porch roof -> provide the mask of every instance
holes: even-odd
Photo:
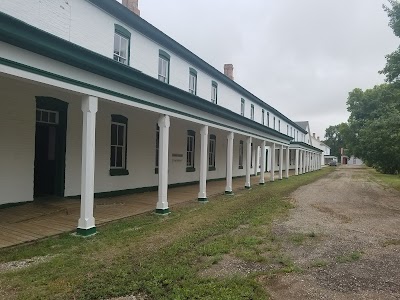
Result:
[[[289,142],[293,138],[275,130],[244,117],[228,109],[214,104],[202,98],[168,84],[164,83],[157,79],[143,73],[138,70],[120,63],[112,59],[82,47],[32,26],[6,14],[0,12],[0,41],[4,42],[72,66],[128,85],[163,97],[239,124],[248,127]],[[17,63],[1,59],[0,63],[19,68],[29,69],[29,66],[20,65]],[[74,84],[84,85],[85,83],[79,82],[75,80],[69,80]],[[87,88],[93,89],[93,86],[87,84]]]
[[[320,149],[305,143],[304,142],[292,141],[290,144],[290,145],[295,147],[298,146],[305,148],[309,150],[315,151],[317,152],[321,152],[322,154],[323,150]]]

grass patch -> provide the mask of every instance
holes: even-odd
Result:
[[[315,260],[311,263],[311,267],[315,267],[313,268],[317,267],[319,268],[322,267],[326,267],[328,264],[328,262],[324,260],[320,259],[316,260]]]
[[[369,172],[373,180],[381,184],[383,183],[385,185],[400,191],[400,175],[396,175],[384,174],[380,173],[375,170],[371,168],[369,168]]]
[[[388,240],[383,243],[383,247],[394,246],[400,245],[400,239],[391,239],[389,240]]]
[[[272,234],[270,229],[274,220],[285,215],[292,206],[286,199],[289,194],[300,186],[308,184],[329,173],[333,169],[326,168],[322,170],[260,186],[254,186],[252,190],[237,192],[235,197],[216,196],[206,205],[200,205],[195,201],[174,207],[172,214],[162,217],[150,213],[126,219],[100,227],[97,235],[84,239],[65,234],[29,245],[0,250],[0,263],[48,255],[55,255],[51,260],[25,269],[0,274],[0,294],[6,298],[27,299],[103,299],[128,295],[144,294],[154,299],[267,299],[268,297],[255,276],[220,278],[205,278],[200,276],[199,272],[221,260],[224,254],[230,254],[248,261],[256,261],[262,263],[276,263],[280,266],[273,272],[296,272],[301,271],[291,259],[280,254],[279,239]],[[268,259],[262,254],[269,251]]]
[[[336,261],[339,263],[346,263],[358,261],[361,258],[362,254],[362,253],[358,251],[354,251],[354,252],[336,257]]]

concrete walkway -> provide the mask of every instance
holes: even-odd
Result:
[[[75,230],[78,222],[80,210],[80,199],[67,199],[63,198],[53,199],[44,199],[14,207],[6,208],[0,210],[0,248],[12,246]],[[131,216],[153,211],[155,210],[157,199],[157,191],[107,198],[95,199],[94,218],[95,216],[97,226],[114,220],[125,218]],[[189,201],[197,200],[198,188],[198,184],[173,188],[168,190],[169,206],[171,207],[177,204]],[[212,181],[207,183],[207,189],[208,197],[223,193],[225,189],[226,180]],[[245,178],[237,178],[233,180],[233,190],[237,190],[244,189]],[[259,180],[259,176],[255,177],[251,177],[252,185],[258,184]],[[269,181],[269,175],[267,172],[265,176],[265,182]]]

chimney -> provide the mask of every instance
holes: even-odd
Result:
[[[320,137],[318,135],[317,140],[320,141]]]
[[[315,139],[316,138],[316,134],[314,132],[313,134],[313,138]]]
[[[134,13],[139,16],[140,16],[140,11],[138,7],[138,1],[140,0],[122,0],[122,4]]]
[[[233,68],[234,70],[233,64],[225,64],[224,67],[224,73],[226,76],[232,80],[234,80],[233,73]]]

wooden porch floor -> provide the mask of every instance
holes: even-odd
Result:
[[[19,244],[33,241],[66,232],[71,232],[76,230],[79,217],[80,207],[80,199],[62,199],[44,199],[21,205],[0,210],[0,248],[12,246]],[[107,198],[95,199],[94,215],[97,226],[115,220],[156,210],[157,192],[146,192],[136,194]],[[198,188],[198,184],[173,188],[168,190],[169,206],[172,207],[179,203],[190,201],[197,200]],[[225,188],[225,180],[213,181],[207,183],[207,191],[208,197],[223,193]],[[233,191],[237,190],[244,189],[245,178],[237,178],[233,180]],[[259,176],[255,176],[251,178],[252,185],[258,184],[259,180]],[[269,181],[269,173],[265,173],[265,182]]]

